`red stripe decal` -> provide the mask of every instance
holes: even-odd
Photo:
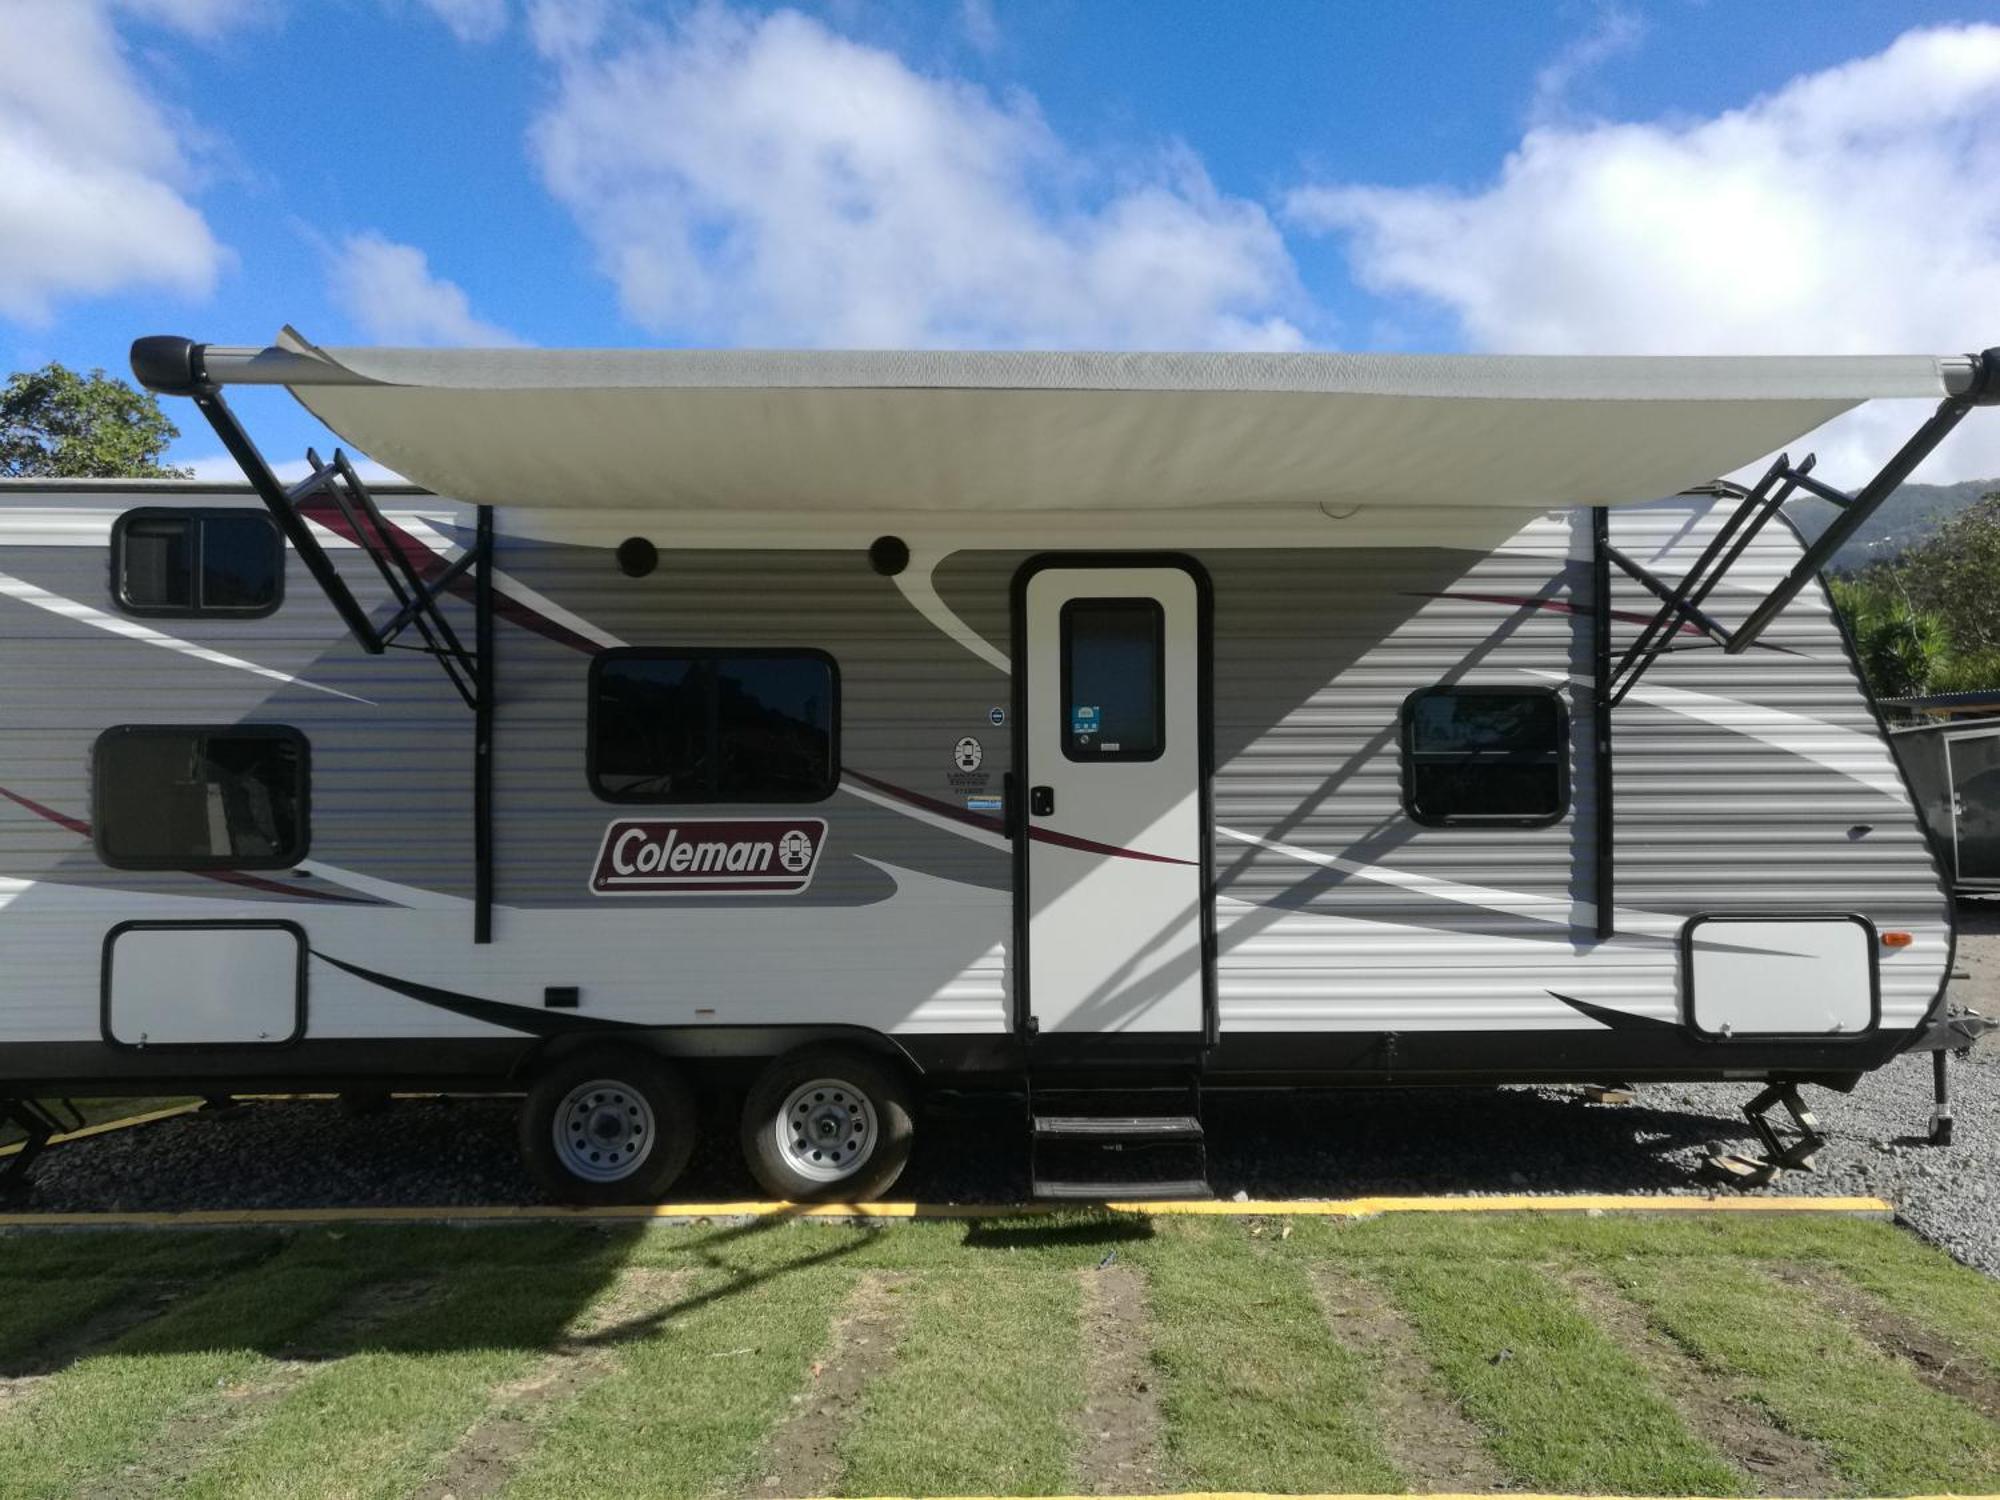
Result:
[[[1479,602],[1582,616],[1589,616],[1593,611],[1562,600],[1531,596],[1514,596],[1458,591],[1415,591],[1414,596],[1419,597]],[[1654,615],[1614,609],[1611,613],[1614,619],[1643,626],[1652,623]],[[1690,622],[1684,621],[1677,626],[1677,633],[1703,636],[1704,632]]]
[[[346,895],[301,888],[245,872],[233,871],[165,871],[160,873],[178,873],[195,874],[207,879],[289,897],[338,904],[383,905],[371,897]],[[93,836],[90,823],[55,810],[1,786],[0,795],[34,814],[89,840]]]
[[[912,805],[962,823],[1006,836],[1007,830],[1004,820],[989,815],[975,814],[944,802],[848,768],[843,768],[841,774]],[[1139,851],[1038,827],[1030,826],[1029,833],[1033,840],[1112,857],[1179,865],[1192,865],[1197,862]]]
[[[499,617],[587,655],[594,655],[605,648],[509,595],[495,582],[495,612]],[[446,559],[408,531],[385,518],[386,545],[406,558],[419,579],[432,581],[450,565]],[[299,507],[301,515],[348,541],[359,544],[359,536],[331,500],[321,498]],[[475,589],[472,579],[462,575],[451,583],[448,592],[465,599],[472,599]]]

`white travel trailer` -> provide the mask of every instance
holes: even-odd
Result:
[[[1282,1084],[1741,1079],[1761,1086],[1755,1118],[1807,1080],[1841,1086],[1905,1051],[1962,1042],[1942,1016],[1953,916],[1920,821],[1817,577],[1818,565],[1971,407],[2000,400],[2000,351],[1959,358],[1718,359],[322,350],[289,333],[267,350],[141,339],[133,369],[152,390],[192,398],[244,469],[250,485],[14,484],[0,509],[0,1094],[426,1088],[524,1092],[522,1149],[551,1191],[585,1202],[657,1197],[686,1162],[704,1076],[744,1077],[743,1147],[757,1178],[782,1197],[865,1199],[895,1180],[928,1084],[1025,1091],[1043,1194],[1199,1192],[1202,1089]],[[1842,496],[1783,458],[1751,489],[1711,481],[1872,397],[1930,397],[1937,411],[1869,486]],[[357,449],[422,485],[369,491],[343,456],[281,483],[223,401],[224,386],[281,384]],[[1778,508],[1795,492],[1838,496],[1847,511],[1809,550]]]

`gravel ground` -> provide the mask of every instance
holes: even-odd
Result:
[[[1443,1193],[1712,1192],[1699,1167],[1711,1140],[1754,1144],[1740,1111],[1751,1085],[1648,1085],[1632,1106],[1592,1105],[1574,1090],[1553,1088],[1313,1091],[1278,1095],[1210,1096],[1210,1177],[1222,1194],[1266,1198]],[[466,1205],[536,1201],[515,1159],[511,1100],[399,1100],[377,1115],[349,1119],[333,1102],[254,1103],[64,1145],[39,1164],[33,1207],[55,1211],[368,1205]],[[1924,1145],[1932,1105],[1929,1058],[1904,1058],[1864,1080],[1852,1095],[1805,1090],[1832,1142],[1809,1173],[1788,1173],[1768,1192],[1887,1197],[1915,1228],[1967,1262],[2000,1276],[2000,1035],[1953,1070],[1957,1131],[1952,1148]],[[898,1194],[933,1200],[1011,1200],[1026,1193],[1027,1155],[1018,1104],[964,1106],[928,1120]],[[2000,902],[1965,907],[1955,996],[1988,1014],[2000,1014]],[[710,1128],[675,1197],[710,1201],[759,1196],[736,1156],[732,1128]]]

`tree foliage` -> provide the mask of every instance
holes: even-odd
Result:
[[[12,374],[0,395],[0,477],[85,478],[189,478],[193,471],[159,462],[166,448],[179,434],[154,397],[96,369],[85,376],[53,362],[38,371]]]
[[[1876,563],[1856,575],[1833,579],[1834,599],[1852,629],[1865,675],[1877,697],[1900,697],[2000,687],[2000,492],[1995,492],[1947,520],[1932,536],[1893,559]]]

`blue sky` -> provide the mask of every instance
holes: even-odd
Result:
[[[322,343],[1185,346],[1633,352],[1946,352],[2000,341],[2000,8],[1966,4],[1352,4],[987,0],[752,7],[635,0],[0,0],[0,356],[10,370],[60,361],[121,371],[133,335],[170,330],[217,342],[261,343],[287,321]],[[245,401],[270,452],[289,457],[317,435],[282,396]],[[1910,424],[1900,412],[1831,433],[1831,453],[1857,465]],[[1970,434],[1923,475],[2000,474],[2000,435]],[[196,423],[176,453],[207,468],[217,445]]]

